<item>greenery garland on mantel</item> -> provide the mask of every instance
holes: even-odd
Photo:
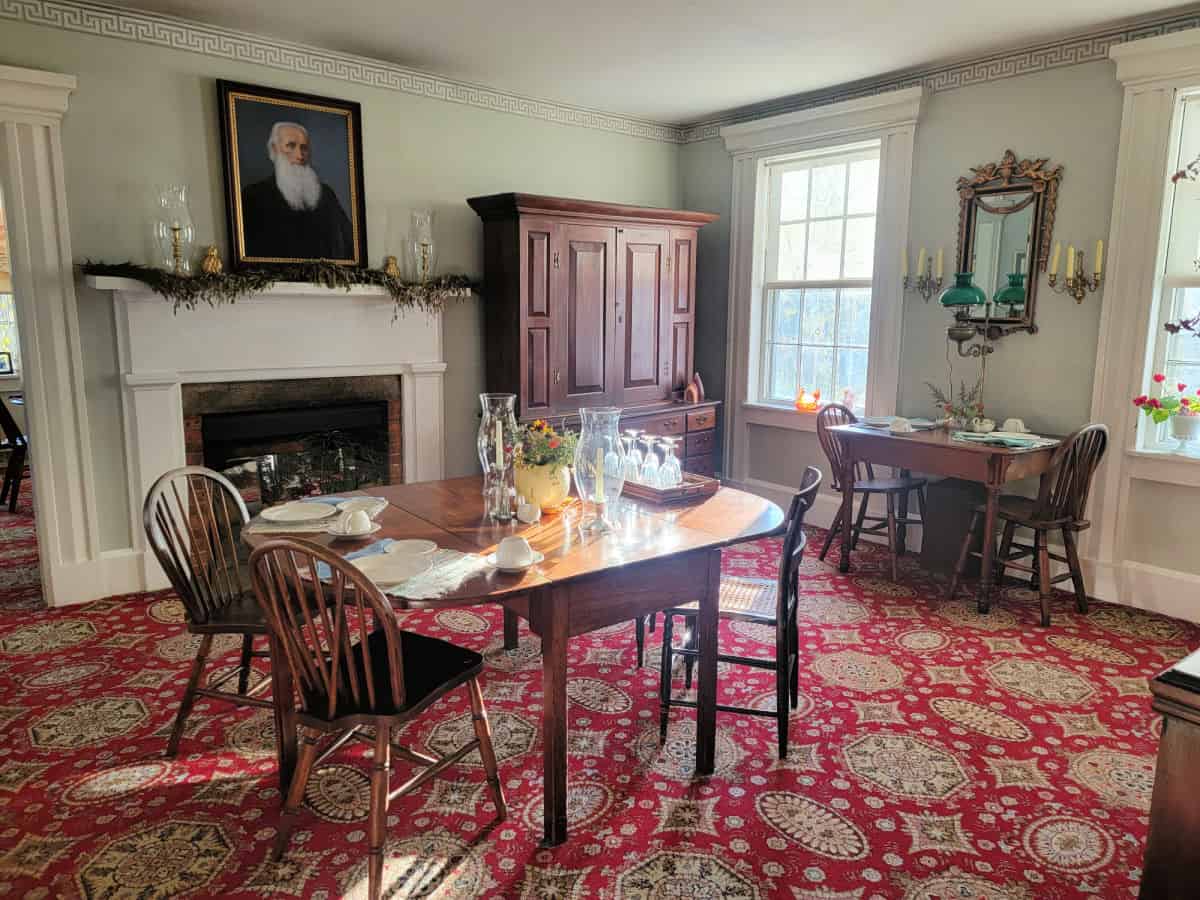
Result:
[[[129,278],[146,284],[151,290],[172,302],[176,313],[181,306],[191,310],[203,302],[213,307],[268,290],[280,282],[309,283],[333,289],[349,290],[356,285],[384,287],[394,300],[396,318],[409,307],[431,312],[439,311],[449,301],[467,299],[477,285],[464,275],[440,275],[418,283],[402,281],[381,269],[354,268],[323,261],[275,266],[270,269],[243,269],[233,272],[179,275],[163,269],[126,262],[117,264],[95,262],[88,260],[80,267],[85,275]]]

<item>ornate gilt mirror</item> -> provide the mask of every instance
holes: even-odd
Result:
[[[992,302],[989,306],[972,307],[966,319],[980,333],[994,339],[1018,331],[1036,332],[1036,298],[1039,275],[1047,270],[1058,191],[1063,172],[1061,165],[1049,166],[1046,158],[1018,160],[1012,150],[1006,150],[1000,161],[972,168],[970,175],[958,178],[956,186],[960,201],[957,254],[958,272],[974,272],[974,282]]]

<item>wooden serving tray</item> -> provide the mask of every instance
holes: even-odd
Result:
[[[637,499],[660,504],[667,504],[701,499],[715,494],[720,487],[720,483],[717,479],[689,472],[683,472],[683,481],[680,485],[669,488],[658,488],[626,480],[623,489],[623,494]]]

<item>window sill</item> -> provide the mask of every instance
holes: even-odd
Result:
[[[1142,449],[1130,449],[1126,451],[1130,476],[1136,479],[1194,487],[1200,487],[1200,457],[1185,455],[1174,451]]]
[[[816,432],[816,411],[799,411],[789,406],[747,401],[742,404],[744,418],[747,424],[761,425],[798,431]]]
[[[18,372],[13,374],[0,374],[0,390],[7,390],[20,389],[22,385],[22,378]]]

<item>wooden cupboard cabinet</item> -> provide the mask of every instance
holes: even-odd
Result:
[[[485,349],[488,390],[517,393],[520,418],[571,416],[582,406],[612,405],[624,408],[623,420],[636,428],[653,417],[678,418],[677,432],[645,428],[655,434],[688,433],[688,412],[707,412],[707,425],[694,431],[711,431],[710,438],[682,441],[678,453],[695,459],[695,470],[711,469],[715,443],[716,403],[683,405],[680,398],[693,372],[697,230],[718,217],[708,213],[657,209],[523,194],[509,193],[468,199],[484,225],[485,273],[482,293],[485,307]]]

